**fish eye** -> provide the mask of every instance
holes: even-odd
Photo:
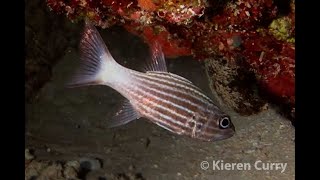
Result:
[[[220,128],[225,129],[229,127],[230,125],[230,119],[228,117],[224,117],[220,120],[219,124]]]

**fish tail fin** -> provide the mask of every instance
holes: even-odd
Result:
[[[66,86],[70,88],[82,86],[95,85],[103,84],[107,83],[108,79],[108,72],[116,62],[111,55],[102,38],[97,30],[93,24],[89,21],[85,21],[85,27],[81,39],[79,47],[80,53],[80,67],[68,82]]]

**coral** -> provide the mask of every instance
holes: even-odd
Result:
[[[138,6],[142,9],[148,11],[154,11],[158,8],[157,7],[153,2],[152,0],[138,0]]]
[[[253,73],[261,91],[271,97],[274,102],[288,105],[293,110],[295,103],[295,46],[294,42],[295,30],[295,21],[294,17],[295,13],[294,0],[288,0],[287,6],[288,12],[284,13],[278,1],[268,0],[254,0],[218,1],[190,0],[180,1],[170,0],[166,1],[162,0],[139,0],[135,1],[125,0],[116,1],[106,0],[89,1],[85,0],[47,0],[48,6],[55,12],[64,14],[73,21],[88,18],[98,26],[105,28],[116,24],[124,27],[129,31],[143,38],[146,42],[159,41],[164,51],[165,57],[171,57],[191,55],[200,60],[202,59],[213,60],[215,56],[220,56],[227,60],[227,64],[241,61],[241,69],[247,69],[248,73]],[[235,89],[240,87],[229,87]]]
[[[73,21],[76,21],[85,17],[90,19],[98,25],[104,28],[108,27],[120,22],[121,23],[134,20],[142,24],[151,24],[154,19],[163,19],[169,22],[179,24],[187,24],[191,22],[193,17],[200,17],[203,15],[205,7],[205,1],[201,0],[185,0],[187,1],[163,0],[156,1],[150,0],[139,0],[135,1],[127,0],[98,0],[94,1],[84,0],[47,0],[47,3],[50,9],[60,14],[66,14],[67,17]]]
[[[276,19],[271,23],[269,27],[270,31],[270,32],[276,39],[293,43],[295,42],[295,38],[293,37],[292,36],[292,31],[291,33],[292,27],[292,23],[290,18],[288,17],[282,17],[278,19]]]
[[[205,4],[205,2],[200,0],[198,1],[170,1],[172,0],[166,1],[164,0],[161,7],[157,10],[157,16],[161,18],[166,20],[167,22],[175,24],[184,24],[186,25],[192,22],[194,16],[200,17],[204,14]]]
[[[170,57],[172,58],[178,56],[185,56],[192,55],[191,46],[192,45],[189,41],[177,38],[176,38],[162,26],[156,26],[152,27],[148,26],[142,27],[137,26],[137,27],[131,25],[129,26],[125,26],[126,29],[134,34],[138,35],[142,35],[147,43],[152,44],[152,42],[157,41],[161,44],[163,50],[166,57]]]

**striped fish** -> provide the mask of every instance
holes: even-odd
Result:
[[[168,72],[164,56],[158,43],[154,43],[151,48],[152,60],[144,72],[135,71],[122,66],[114,60],[96,28],[86,20],[84,31],[80,42],[81,64],[80,68],[75,74],[69,84],[69,87],[74,87],[90,85],[105,85],[114,89],[126,98],[121,108],[108,122],[108,127],[114,127],[126,124],[136,119],[143,117],[167,130],[180,135],[184,135],[204,141],[215,141],[225,139],[234,135],[235,129],[231,121],[229,116],[222,111],[197,87],[190,81],[180,76]]]

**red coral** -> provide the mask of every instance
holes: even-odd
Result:
[[[204,14],[204,10],[205,8],[204,4],[201,3],[195,6],[194,6],[191,4],[170,4],[170,6],[164,6],[167,8],[161,8],[157,11],[158,15],[160,18],[164,19],[170,23],[177,24],[189,24],[193,19],[193,18],[197,16],[200,17]]]
[[[274,97],[277,97],[276,101],[282,100],[293,105],[295,104],[295,47],[291,44],[282,42],[277,40],[273,37],[269,35],[263,38],[256,34],[249,36],[244,40],[244,44],[245,50],[241,52],[247,60],[250,66],[255,72],[261,85],[261,88],[266,92],[270,94]]]
[[[156,27],[146,26],[141,29],[137,30],[134,26],[130,25],[131,26],[125,26],[127,30],[135,34],[142,36],[148,44],[152,44],[155,41],[159,42],[166,57],[171,57],[171,58],[179,56],[186,56],[191,55],[191,43],[188,41],[179,39],[175,39],[167,30],[162,27]]]
[[[139,8],[140,6],[143,10],[150,11],[154,11],[158,8],[157,7],[153,1],[151,0],[138,0]]]

